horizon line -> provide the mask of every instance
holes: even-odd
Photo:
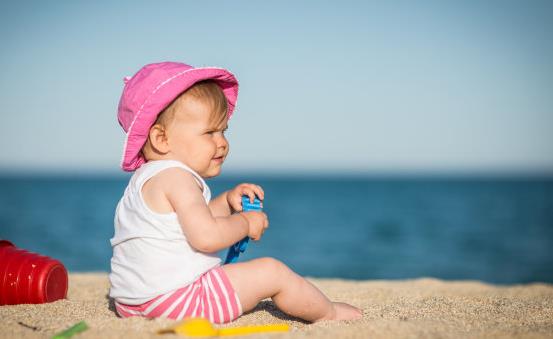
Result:
[[[227,170],[215,178],[209,178],[213,180],[250,177],[261,178],[298,178],[302,179],[315,178],[354,178],[403,179],[435,179],[446,178],[517,179],[553,179],[553,170],[495,170],[491,169],[469,170],[437,170],[433,169],[423,170],[416,169],[406,170],[382,170],[336,169],[314,170],[308,169],[272,170],[250,170]],[[129,177],[135,172],[125,172],[121,170],[94,169],[90,170],[78,169],[41,169],[30,170],[4,169],[0,168],[0,179],[21,178],[57,178],[61,177],[72,178],[124,178]]]

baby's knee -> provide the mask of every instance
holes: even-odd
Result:
[[[285,264],[282,262],[274,258],[270,257],[266,257],[262,258],[256,259],[259,263],[264,269],[273,273],[283,274],[292,273],[291,269]]]

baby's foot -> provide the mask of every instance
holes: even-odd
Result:
[[[351,305],[345,303],[337,302],[332,302],[333,306],[335,310],[335,316],[333,320],[352,320],[361,319],[362,317],[362,311],[359,309]]]
[[[361,310],[351,305],[345,303],[337,302],[332,302],[332,312],[328,315],[318,321],[325,320],[354,320],[362,318],[362,314]]]

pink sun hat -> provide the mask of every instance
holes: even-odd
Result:
[[[133,77],[124,79],[125,84],[118,108],[118,120],[126,135],[121,164],[121,168],[125,171],[132,172],[146,162],[140,152],[148,137],[150,128],[154,123],[159,113],[164,109],[177,97],[197,82],[204,80],[213,80],[220,86],[228,102],[228,117],[230,118],[235,108],[238,92],[238,82],[232,73],[222,68],[212,67],[195,68],[187,64],[176,62],[163,62],[149,64],[141,68]]]

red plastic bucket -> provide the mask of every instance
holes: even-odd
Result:
[[[6,240],[0,240],[0,305],[25,304],[34,304],[50,302],[65,298],[67,294],[68,284],[68,278],[67,271],[60,261],[42,255],[17,248],[10,242]]]

